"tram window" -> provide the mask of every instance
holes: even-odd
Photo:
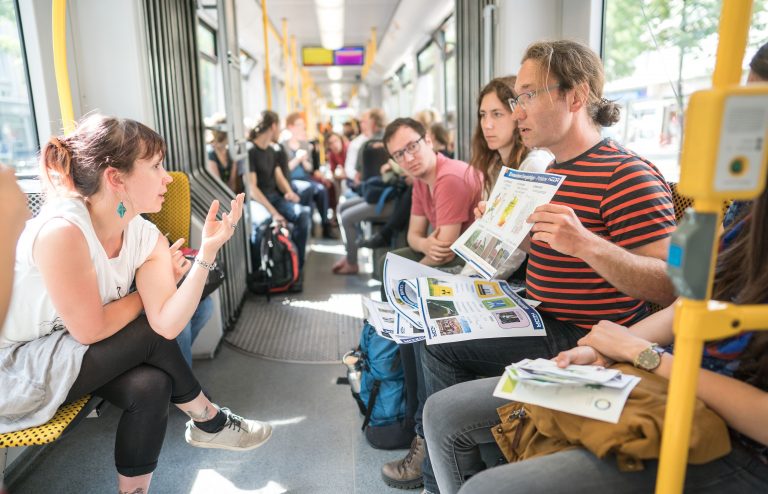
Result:
[[[653,161],[668,181],[679,181],[679,161],[684,111],[691,93],[710,86],[715,63],[718,24],[721,5],[721,0],[705,0],[694,2],[679,0],[659,0],[639,2],[632,0],[605,0],[604,54],[606,76],[605,97],[619,101],[623,108],[621,120],[614,126],[605,129],[605,134],[614,137],[629,148]],[[765,0],[757,0],[754,5],[748,53],[752,53],[768,36],[766,25]]]
[[[457,86],[457,69],[455,52],[456,42],[456,32],[455,17],[452,15],[446,22],[443,27],[444,50],[445,60],[444,84],[445,90],[445,110],[446,122],[450,125],[456,113],[458,89]]]
[[[25,55],[16,2],[12,0],[0,0],[0,161],[14,167],[19,175],[37,174],[38,165],[36,157],[39,147],[34,115],[31,99]]]
[[[205,21],[199,19],[197,32],[200,74],[200,89],[202,116],[204,120],[211,120],[220,115],[224,114],[225,105],[224,100],[223,75],[217,55],[216,31]]]

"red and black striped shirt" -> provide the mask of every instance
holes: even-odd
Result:
[[[676,229],[673,202],[669,188],[656,166],[607,138],[582,154],[568,162],[550,164],[546,171],[567,176],[550,203],[572,207],[584,226],[601,237],[629,250],[666,238]],[[588,329],[601,320],[608,320],[624,325],[633,324],[648,314],[647,303],[620,292],[581,259],[559,253],[541,241],[532,241],[526,276],[527,296],[542,302],[538,309],[545,315]]]

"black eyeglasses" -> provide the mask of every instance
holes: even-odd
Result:
[[[398,163],[402,162],[404,158],[406,153],[412,156],[420,149],[420,142],[424,140],[424,135],[418,139],[407,144],[403,149],[390,153],[392,158]]]
[[[526,105],[539,93],[545,91],[549,91],[556,88],[560,88],[560,84],[555,84],[521,94],[514,98],[509,98],[508,103],[513,113],[519,105],[522,110],[526,111]]]

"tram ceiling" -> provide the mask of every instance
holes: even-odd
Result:
[[[371,37],[371,29],[375,28],[379,40],[384,35],[399,4],[399,0],[343,0],[343,45],[366,47]],[[296,38],[298,61],[301,65],[301,51],[303,46],[322,46],[321,33],[315,0],[266,0],[269,19],[280,30],[282,19],[286,19],[288,35]],[[347,95],[361,73],[362,66],[342,67],[340,80],[330,80],[325,67],[309,67],[310,74],[324,93],[332,83],[339,82]]]

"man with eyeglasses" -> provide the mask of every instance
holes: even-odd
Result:
[[[399,118],[388,125],[383,136],[384,144],[391,157],[414,179],[411,215],[407,237],[409,247],[393,251],[402,256],[432,266],[458,266],[464,263],[449,249],[451,245],[474,220],[474,208],[479,197],[480,184],[478,174],[470,169],[467,163],[449,158],[433,150],[433,143],[422,124],[412,118]]]
[[[514,86],[517,97],[509,100],[525,145],[529,148],[548,148],[556,158],[547,171],[568,177],[549,204],[538,207],[527,220],[533,224],[526,277],[527,297],[541,302],[538,308],[545,322],[547,336],[466,341],[425,347],[422,362],[427,396],[424,423],[432,469],[442,492],[456,492],[467,478],[485,468],[479,453],[479,444],[494,442],[489,428],[500,421],[495,409],[506,402],[491,396],[498,378],[478,379],[503,374],[505,365],[527,358],[550,358],[573,347],[597,323],[613,325],[618,331],[641,320],[649,314],[648,301],[667,306],[676,296],[666,273],[666,257],[675,222],[671,192],[655,165],[601,135],[601,129],[619,121],[619,106],[603,97],[604,74],[600,59],[590,48],[573,41],[538,42],[528,47]],[[437,493],[436,485],[426,489]]]
[[[463,262],[449,249],[452,244],[474,220],[473,210],[480,196],[481,183],[478,174],[464,162],[448,158],[433,150],[431,139],[422,124],[412,118],[398,118],[388,125],[383,136],[384,145],[391,157],[413,178],[412,205],[407,237],[409,247],[397,249],[393,253],[424,264],[458,272]],[[400,346],[400,355],[406,377],[409,407],[415,414],[413,425],[417,434],[404,458],[389,462],[382,467],[382,479],[390,486],[406,489],[416,488],[422,484],[422,463],[425,453],[421,415],[425,398],[420,362],[424,346],[424,342]]]

